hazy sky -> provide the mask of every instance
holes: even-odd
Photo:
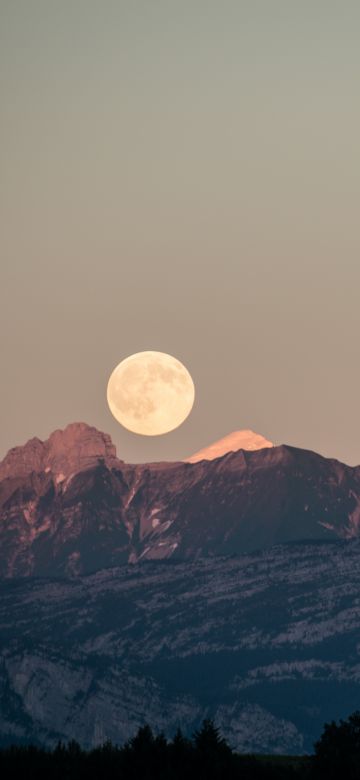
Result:
[[[0,0],[1,188],[1,453],[35,435],[41,438],[72,421],[83,420],[111,433],[120,457],[131,462],[182,458],[235,429],[252,428],[273,441],[311,449],[353,464],[360,463],[359,358],[360,292],[360,3],[356,0],[31,0]],[[119,427],[106,406],[106,384],[113,367],[128,354],[149,349],[170,352],[191,371],[197,389],[194,411],[180,429],[161,437],[140,437]]]

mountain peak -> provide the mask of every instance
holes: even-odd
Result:
[[[241,449],[252,451],[261,449],[274,447],[274,444],[261,435],[249,429],[245,429],[232,432],[226,436],[204,448],[188,458],[184,462],[195,463],[201,460],[212,460],[222,456],[230,452],[235,452]]]
[[[24,476],[32,472],[49,471],[57,475],[58,480],[79,469],[85,468],[101,458],[111,462],[116,461],[116,450],[111,440],[110,436],[83,422],[76,422],[68,425],[62,430],[55,430],[46,441],[42,441],[38,438],[31,439],[25,445],[12,448],[0,464],[0,480],[10,476]]]
[[[274,447],[268,440],[252,431],[235,431],[192,456],[187,463],[126,464],[117,459],[110,437],[85,424],[75,424],[54,432],[45,443],[36,438],[10,451],[0,466],[0,577],[42,576],[74,576],[115,565],[162,559],[187,560],[208,556],[236,554],[295,540],[350,538],[360,537],[360,468],[349,467],[311,452],[283,445]]]

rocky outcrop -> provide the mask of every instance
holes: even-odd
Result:
[[[0,576],[13,577],[34,575],[63,576],[92,572],[99,568],[129,562],[175,558],[182,560],[192,560],[207,555],[225,555],[249,551],[279,543],[304,539],[356,538],[360,533],[360,467],[353,468],[310,452],[284,445],[251,451],[241,449],[210,460],[202,459],[197,462],[161,463],[130,465],[118,459],[109,437],[84,424],[75,424],[53,434],[46,443],[34,439],[23,447],[12,450],[0,466]]]

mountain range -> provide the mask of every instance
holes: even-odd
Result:
[[[235,432],[180,463],[128,464],[118,458],[109,436],[82,422],[53,433],[45,443],[36,438],[10,451],[0,465],[0,744],[31,741],[50,745],[73,737],[86,747],[108,739],[122,743],[145,721],[171,735],[179,725],[188,733],[198,727],[204,717],[212,717],[233,747],[246,751],[297,753],[310,750],[326,719],[345,717],[360,704],[360,531],[360,467],[350,467],[312,452],[285,445],[277,446],[252,431]]]
[[[232,747],[244,752],[309,753],[326,720],[347,716],[360,706],[360,545],[358,541],[294,543],[235,557],[204,558],[193,562],[157,561],[104,569],[93,574],[69,579],[25,578],[0,582],[0,744],[29,741],[49,745],[75,738],[84,746],[93,746],[109,739],[122,745],[146,720],[155,731],[163,730],[170,738],[179,726],[189,736],[205,717],[212,717]]]
[[[118,459],[110,437],[83,423],[78,423],[54,432],[46,442],[35,439],[10,451],[0,465],[0,577],[36,576],[70,576],[89,573],[104,567],[147,560],[173,559],[193,560],[204,556],[238,554],[284,542],[308,539],[356,538],[359,534],[360,516],[360,467],[351,467],[312,452],[285,445],[273,447],[269,441],[262,449],[228,451],[218,457],[213,457],[214,451],[225,450],[221,442],[193,462],[130,464]],[[234,447],[235,433],[229,438]]]

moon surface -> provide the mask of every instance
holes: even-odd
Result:
[[[165,434],[181,425],[188,416],[194,403],[195,389],[191,375],[182,363],[174,357],[166,353],[154,351],[145,351],[131,355],[118,364],[109,378],[107,389],[107,399],[110,410],[117,421],[126,428],[135,433],[150,436]]]

